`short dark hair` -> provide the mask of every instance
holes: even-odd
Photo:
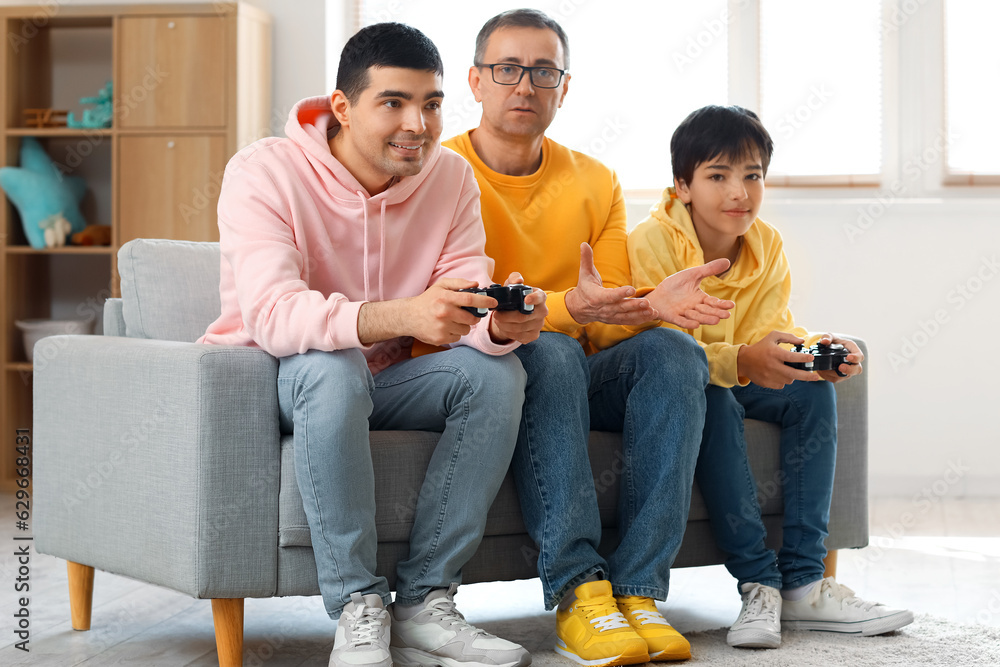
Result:
[[[740,106],[722,106],[712,105],[698,109],[687,116],[673,133],[670,144],[672,168],[674,178],[690,184],[697,166],[720,156],[735,161],[756,156],[761,158],[763,173],[765,177],[773,151],[773,141],[756,114]]]
[[[491,35],[499,29],[510,27],[527,27],[552,30],[559,38],[564,51],[564,69],[569,69],[569,50],[568,37],[560,24],[539,10],[525,8],[505,11],[488,20],[477,35],[474,65],[482,65],[487,43]]]
[[[363,28],[350,38],[341,53],[336,82],[337,89],[343,92],[353,106],[360,95],[370,84],[369,69],[373,67],[396,67],[434,72],[443,76],[443,63],[438,49],[426,35],[417,29],[404,24],[389,22],[375,24]]]

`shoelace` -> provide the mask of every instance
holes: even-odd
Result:
[[[833,577],[826,577],[818,585],[814,586],[807,599],[808,603],[812,605],[816,604],[820,599],[824,592],[829,591],[830,595],[842,603],[848,605],[855,606],[867,611],[880,604],[879,602],[866,601],[857,597],[854,591],[846,586],[839,584]]]
[[[471,637],[481,636],[486,637],[493,637],[489,633],[468,623],[461,612],[459,612],[453,599],[445,597],[434,600],[426,606],[425,611],[430,612],[432,618],[438,619],[445,622],[448,626],[457,626],[456,632],[468,630]]]
[[[658,612],[653,612],[646,610],[637,609],[631,611],[632,616],[642,625],[651,624],[669,625],[665,618]]]
[[[655,624],[669,626],[669,624],[659,611],[655,607],[654,602],[654,609],[647,609],[640,606],[648,603],[649,598],[643,598],[631,596],[623,596],[618,598],[619,604],[625,607],[627,614],[632,616],[640,625]]]
[[[760,616],[765,609],[771,621],[777,621],[776,614],[779,594],[775,589],[758,584],[755,584],[749,591],[744,610],[740,620],[748,616]]]
[[[379,642],[383,622],[387,615],[385,610],[363,604],[359,604],[352,616],[353,621],[350,627],[350,637],[348,643],[348,648],[353,648],[366,645],[370,646],[375,645]]]
[[[616,629],[630,627],[626,618],[616,607],[613,598],[600,597],[589,601],[577,600],[574,606],[580,609],[591,624],[600,632]],[[596,614],[606,611],[608,607],[616,609],[613,613],[596,616]]]

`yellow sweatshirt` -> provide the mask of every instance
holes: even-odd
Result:
[[[740,346],[755,343],[775,329],[807,339],[808,331],[795,325],[788,303],[791,289],[790,272],[779,231],[758,218],[743,237],[743,244],[736,262],[723,277],[712,276],[702,281],[702,289],[710,295],[734,301],[736,305],[729,318],[716,325],[687,330],[705,350],[709,366],[711,383],[723,387],[749,384],[749,379],[737,375],[737,356]],[[664,191],[663,199],[651,209],[650,215],[630,233],[627,245],[635,288],[654,287],[664,278],[678,271],[703,264],[705,259],[688,210],[671,187]],[[665,323],[661,326],[678,327]]]
[[[442,143],[467,159],[472,166],[481,191],[481,209],[486,231],[486,254],[495,261],[493,280],[502,283],[513,270],[522,274],[525,284],[546,290],[549,313],[543,330],[565,333],[579,340],[589,355],[634,335],[636,329],[600,323],[580,324],[571,317],[565,305],[565,294],[578,283],[581,243],[586,242],[593,248],[595,265],[606,288],[631,284],[626,246],[626,213],[623,193],[615,173],[600,162],[545,138],[542,151],[542,164],[535,173],[527,176],[510,176],[493,171],[477,156],[467,132]]]

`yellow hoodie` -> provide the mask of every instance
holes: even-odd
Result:
[[[611,346],[650,326],[626,327],[595,322],[584,326],[574,320],[565,305],[565,294],[577,285],[580,262],[580,244],[585,241],[593,248],[594,262],[605,287],[617,287],[631,284],[626,249],[626,213],[623,193],[615,173],[598,161],[545,138],[542,150],[542,164],[535,173],[527,176],[512,176],[499,173],[487,166],[474,151],[469,131],[443,142],[443,146],[456,151],[472,165],[481,193],[482,216],[486,231],[486,254],[496,262],[493,280],[503,282],[512,271],[520,272],[526,284],[546,290],[548,313],[543,330],[563,333],[579,340],[588,355]]]
[[[723,277],[713,276],[702,281],[702,289],[710,295],[737,303],[730,317],[716,325],[687,330],[705,350],[709,366],[711,383],[722,387],[745,386],[750,380],[737,374],[737,357],[740,346],[755,343],[774,330],[792,333],[802,338],[808,338],[808,331],[795,325],[788,303],[791,289],[790,272],[779,231],[758,218],[743,237],[743,244],[736,262]],[[681,270],[704,264],[705,259],[688,210],[670,186],[664,192],[663,199],[651,209],[650,215],[630,233],[627,244],[633,282],[637,290],[655,286],[666,277]],[[665,322],[662,326],[678,328]]]

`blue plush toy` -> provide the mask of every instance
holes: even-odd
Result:
[[[77,120],[72,112],[68,114],[67,126],[71,128],[110,128],[112,124],[112,115],[113,107],[112,103],[113,93],[112,84],[110,80],[99,92],[96,97],[84,97],[80,99],[81,104],[88,104],[95,105],[95,109],[87,109],[83,111],[81,119]]]
[[[23,137],[20,149],[20,167],[0,167],[0,185],[19,212],[26,237],[31,247],[40,249],[64,244],[68,235],[83,230],[87,224],[78,206],[86,191],[86,183],[82,178],[63,175],[54,164],[37,140],[31,137]],[[69,223],[69,231],[64,233],[65,226],[60,217]]]

